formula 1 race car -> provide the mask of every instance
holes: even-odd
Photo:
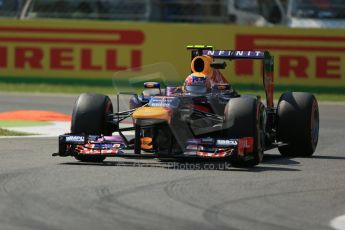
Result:
[[[261,60],[263,64],[263,84],[266,95],[265,104],[257,95],[240,95],[228,84],[214,84],[211,89],[205,89],[200,85],[185,87],[168,87],[161,89],[159,82],[148,82],[144,83],[145,90],[140,96],[134,95],[130,100],[130,109],[126,111],[120,111],[119,100],[121,93],[117,93],[117,111],[113,113],[113,105],[109,97],[105,95],[90,93],[81,94],[77,100],[72,114],[71,133],[59,136],[59,150],[53,156],[74,156],[77,160],[87,162],[101,162],[107,157],[185,158],[189,159],[200,158],[204,159],[213,158],[228,160],[234,167],[253,167],[262,161],[264,151],[277,147],[283,156],[311,156],[314,152],[318,143],[319,127],[319,113],[317,100],[312,94],[303,92],[287,92],[281,95],[277,106],[274,106],[273,95],[274,91],[273,78],[273,58],[267,51],[249,51],[215,50],[209,46],[188,46],[192,54],[192,69],[195,74],[202,74],[213,69],[222,69],[226,67],[226,60],[244,59],[249,60]],[[132,131],[132,135],[124,135],[127,131]],[[120,125],[126,120],[126,126]]]

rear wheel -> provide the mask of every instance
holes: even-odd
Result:
[[[252,167],[259,164],[262,161],[264,148],[264,119],[265,110],[263,104],[256,97],[248,96],[236,98],[231,98],[226,107],[224,112],[225,120],[224,124],[225,126],[225,136],[228,138],[235,138],[252,137],[254,141],[253,150],[251,154],[253,157],[253,159],[245,160],[241,157],[236,156],[231,159],[231,164],[235,167]]]
[[[315,151],[318,142],[319,130],[319,113],[318,104],[315,96],[309,93],[299,92],[287,92],[282,95],[279,100],[277,112],[278,116],[277,133],[278,140],[287,144],[278,148],[280,152],[283,156],[294,157],[307,157],[312,155]]]
[[[109,97],[105,95],[92,93],[84,93],[79,96],[74,107],[72,115],[71,132],[74,133],[79,134],[110,135],[112,134],[111,127],[107,123],[107,115],[113,112],[113,108],[112,103]],[[79,161],[88,162],[101,162],[106,158],[103,156],[81,156],[79,155],[74,157]]]

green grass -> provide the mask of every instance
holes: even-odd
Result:
[[[16,120],[0,120],[0,127],[4,128],[11,127],[24,127],[39,126],[43,126],[50,125],[51,123],[44,121],[34,121]]]
[[[86,92],[96,92],[106,94],[111,94],[115,93],[115,89],[113,87],[93,86],[81,85],[47,84],[41,84],[13,83],[0,83],[0,91],[7,92],[23,92],[46,93],[61,93],[74,94],[78,94]]]
[[[0,128],[0,136],[30,136],[35,134],[27,133],[19,132],[11,131],[6,129]]]
[[[24,92],[47,93],[57,93],[78,94],[88,92],[95,92],[110,95],[114,95],[117,91],[128,92],[133,92],[140,93],[143,88],[137,87],[133,88],[127,87],[116,88],[111,86],[96,86],[91,84],[89,85],[83,85],[73,84],[69,85],[63,84],[51,84],[29,83],[0,83],[0,91],[5,92]],[[345,101],[345,92],[340,91],[328,92],[324,92],[316,90],[314,91],[311,87],[310,89],[306,89],[306,91],[314,93],[319,101]],[[263,98],[265,98],[264,92],[261,89],[261,87],[255,87],[252,90],[251,87],[241,86],[238,87],[234,86],[240,94],[252,94],[259,95]],[[277,100],[282,93],[286,90],[277,88],[275,92],[275,99]],[[304,89],[300,88],[289,87],[289,90],[294,91],[304,91]]]

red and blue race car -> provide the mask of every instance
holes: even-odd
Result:
[[[273,78],[273,58],[268,51],[215,50],[209,46],[188,46],[192,54],[192,70],[196,76],[202,76],[206,70],[226,68],[226,61],[240,59],[262,61],[263,65],[262,83],[267,97],[264,103],[260,97],[255,95],[242,95],[235,91],[230,84],[215,84],[210,88],[200,84],[162,89],[159,82],[148,82],[144,83],[145,90],[140,96],[134,94],[130,101],[130,109],[125,111],[119,111],[119,97],[122,93],[117,94],[117,112],[113,111],[113,105],[109,97],[105,95],[90,93],[81,94],[77,100],[72,114],[71,133],[59,136],[59,151],[53,156],[72,156],[81,161],[90,162],[101,162],[107,157],[132,157],[169,158],[214,158],[228,160],[233,166],[246,167],[251,167],[261,163],[265,151],[277,147],[283,156],[311,156],[314,152],[318,143],[319,127],[319,113],[317,100],[313,94],[302,92],[287,92],[281,95],[277,105],[274,105],[273,96],[274,91]],[[132,131],[132,135],[125,135],[127,131]],[[127,120],[126,127],[120,124]]]

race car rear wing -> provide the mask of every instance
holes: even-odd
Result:
[[[215,59],[238,60],[262,60],[263,64],[263,73],[262,78],[266,96],[267,107],[272,108],[274,107],[273,97],[274,91],[274,78],[273,74],[274,68],[274,59],[268,51],[263,51],[241,50],[214,50],[212,46],[200,45],[190,45],[186,48],[191,51],[193,60],[197,56],[201,56],[205,55],[210,56]]]
[[[236,50],[238,51],[232,50],[203,50],[202,55],[206,55],[211,56],[215,58],[226,59],[264,59],[265,51],[242,51]]]
[[[213,46],[199,45],[191,45],[187,46],[187,49],[192,51],[192,60],[195,56],[199,56],[206,55],[211,56],[214,58],[223,59],[227,59],[231,60],[236,59],[264,59],[265,57],[265,53],[268,51],[262,51],[242,50],[215,50],[214,51]]]

